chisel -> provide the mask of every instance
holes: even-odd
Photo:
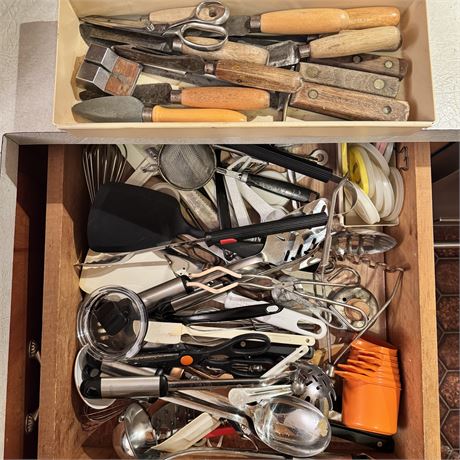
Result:
[[[73,114],[79,117],[95,122],[243,122],[247,121],[246,116],[236,111],[224,109],[197,109],[167,108],[159,106],[151,107],[146,107],[142,102],[135,98],[130,96],[108,96],[89,100],[78,103],[72,107]]]

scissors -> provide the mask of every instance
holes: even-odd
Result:
[[[220,49],[228,41],[228,32],[222,25],[227,21],[230,15],[230,9],[217,0],[205,0],[198,4],[189,17],[170,23],[155,23],[151,21],[149,15],[135,17],[133,16],[116,16],[112,17],[102,16],[89,16],[82,18],[82,22],[112,28],[127,30],[149,34],[162,37],[177,36],[183,44],[191,48],[201,51],[214,51]],[[187,38],[188,34],[191,30],[212,34],[216,39],[215,43],[209,44],[196,43]]]
[[[269,338],[263,334],[247,333],[228,340],[221,344],[210,347],[199,347],[183,344],[178,344],[172,352],[170,346],[167,351],[153,351],[135,356],[126,361],[128,364],[145,367],[185,367],[198,365],[225,370],[238,377],[249,377],[263,375],[264,369],[272,367],[275,362],[270,358],[262,357],[270,348],[271,344]]]

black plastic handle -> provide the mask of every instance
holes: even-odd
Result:
[[[392,437],[377,434],[349,428],[343,425],[333,421],[330,421],[333,436],[339,437],[383,452],[394,452],[394,441]]]
[[[262,189],[280,196],[283,196],[300,202],[307,203],[319,198],[319,194],[307,188],[279,180],[247,173],[246,183],[251,186]]]
[[[233,308],[220,311],[216,311],[205,313],[200,313],[186,316],[176,315],[164,318],[167,321],[176,322],[180,322],[184,324],[189,324],[206,322],[229,321],[248,319],[279,313],[284,308],[273,305],[261,304],[260,305],[256,305]]]
[[[236,242],[236,241],[254,237],[266,236],[279,233],[323,226],[327,224],[328,216],[325,212],[315,214],[286,218],[281,220],[243,226],[231,229],[221,230],[205,234],[205,240],[208,245],[219,243],[223,245]]]
[[[275,148],[271,146],[247,144],[235,144],[233,145],[225,145],[228,149],[232,149],[260,160],[281,166],[303,175],[316,179],[322,182],[328,182],[331,180],[338,182],[342,179],[334,175],[332,169],[319,165],[314,162],[307,160]]]

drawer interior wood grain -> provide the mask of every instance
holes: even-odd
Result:
[[[86,242],[86,220],[88,208],[87,192],[81,169],[81,146],[49,146],[43,326],[42,345],[42,378],[40,403],[39,458],[114,458],[111,446],[110,430],[107,426],[92,434],[83,431],[79,419],[83,409],[73,385],[73,365],[78,346],[76,334],[76,316],[80,298],[78,270],[73,265],[84,253]],[[429,164],[429,144],[407,144],[409,152],[409,169],[403,173],[406,197],[399,227],[384,230],[395,236],[401,244],[388,254],[386,261],[391,264],[402,264],[409,269],[405,275],[400,293],[387,312],[387,334],[390,341],[400,348],[403,386],[399,433],[396,437],[396,457],[401,458],[439,458],[439,417],[437,391],[437,374],[434,278],[434,265],[432,243],[431,186]],[[385,283],[388,293],[396,276],[389,274]]]

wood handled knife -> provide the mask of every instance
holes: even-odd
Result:
[[[253,33],[286,34],[309,34],[332,33],[347,29],[359,29],[391,25],[398,25],[400,18],[400,11],[394,7],[368,7],[364,8],[355,8],[346,10],[334,8],[312,8],[275,11],[252,16],[231,16],[225,25],[229,36],[242,36]],[[181,20],[191,15],[194,7],[163,10],[152,12],[149,17],[151,23],[169,23]]]
[[[372,95],[356,91],[347,90],[308,82],[304,82],[300,90],[291,96],[290,105],[294,107],[349,120],[397,121],[406,121],[409,116],[409,105],[406,101],[402,101],[380,96]]]
[[[407,73],[409,66],[409,64],[407,60],[391,56],[385,56],[361,53],[347,56],[332,58],[310,58],[310,62],[348,69],[374,73],[398,78],[401,81]]]
[[[236,111],[224,109],[212,109],[166,108],[161,106],[147,107],[140,101],[134,97],[130,96],[109,96],[88,100],[78,103],[72,107],[73,114],[83,119],[95,122],[247,122],[246,116]]]
[[[309,63],[300,63],[298,69],[303,80],[308,82],[315,83],[372,94],[388,97],[396,97],[399,91],[400,85],[400,80],[395,77],[331,66],[307,62]]]
[[[235,110],[259,110],[268,108],[270,105],[270,93],[260,89],[237,87],[193,87],[174,90],[170,84],[166,83],[137,85],[133,92],[132,96],[138,99],[146,106],[150,106],[176,104],[180,104],[187,107],[200,108],[217,108]],[[107,96],[105,92],[92,90],[80,92],[80,100],[86,100]]]

